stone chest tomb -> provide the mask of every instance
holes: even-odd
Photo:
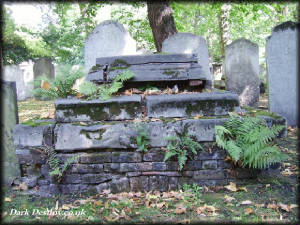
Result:
[[[23,178],[29,187],[39,186],[38,193],[59,193],[68,194],[76,192],[100,192],[105,189],[109,189],[113,192],[131,191],[149,191],[154,190],[165,191],[174,189],[185,183],[195,183],[199,185],[223,185],[233,180],[248,179],[256,176],[255,172],[240,168],[234,169],[230,163],[224,161],[226,154],[224,150],[217,148],[214,143],[215,139],[214,126],[223,124],[228,118],[229,112],[240,112],[239,100],[238,95],[230,92],[205,90],[205,83],[210,79],[202,71],[194,54],[166,54],[160,55],[121,56],[97,58],[95,65],[90,71],[86,79],[97,84],[110,82],[116,75],[125,70],[131,70],[135,74],[134,78],[125,84],[124,90],[131,88],[138,88],[149,83],[163,90],[177,85],[178,90],[173,93],[143,94],[123,95],[119,93],[108,100],[103,101],[99,99],[87,100],[72,98],[55,100],[56,119],[51,121],[41,121],[33,127],[24,125],[16,125],[14,132],[14,143],[17,149],[17,155],[23,171]],[[176,157],[164,162],[164,156],[168,142],[165,137],[186,133],[192,135],[196,141],[202,145],[203,149],[189,159],[180,171]],[[73,156],[77,156],[64,173],[59,183],[50,174],[49,161],[44,149],[51,149],[55,151],[61,165]],[[139,134],[138,127],[142,127],[149,135],[149,145],[147,151],[138,151],[137,138]],[[284,120],[265,117],[266,121],[269,125],[276,123],[284,123]],[[236,172],[231,174],[233,168]]]

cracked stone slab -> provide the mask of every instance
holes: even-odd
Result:
[[[131,96],[122,96],[112,97],[111,99],[104,101],[97,99],[85,101],[77,99],[59,99],[55,101],[56,115],[56,122],[88,122],[93,121],[114,120],[118,120],[133,119],[142,116],[141,103],[141,97],[138,95],[133,95]]]
[[[185,94],[169,95],[165,94],[159,95],[146,96],[146,100],[147,114],[148,117],[188,117],[200,115],[209,116],[219,116],[228,115],[228,112],[233,111],[239,111],[239,99],[237,94],[229,92],[213,92],[209,93]]]

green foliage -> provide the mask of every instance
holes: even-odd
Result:
[[[70,95],[74,95],[77,93],[76,92],[73,88],[74,85],[77,79],[82,78],[84,75],[83,68],[81,67],[78,69],[72,69],[71,66],[66,65],[61,67],[56,76],[54,80],[49,80],[47,77],[43,76],[38,77],[34,82],[34,86],[38,87],[33,90],[33,92],[35,96],[39,96],[43,98],[48,98],[52,99],[61,98],[65,98]],[[49,89],[45,89],[41,88],[41,83],[42,81],[46,81],[50,83],[50,87]]]
[[[117,75],[114,79],[111,84],[103,84],[103,85],[99,87],[96,85],[90,82],[84,82],[84,83],[80,85],[79,89],[81,94],[83,94],[89,98],[86,99],[91,99],[100,97],[103,101],[110,99],[111,95],[115,93],[121,88],[122,88],[124,83],[134,77],[134,73],[131,71],[127,70],[122,73]]]
[[[48,159],[47,161],[51,170],[49,173],[50,175],[56,177],[57,181],[60,182],[65,171],[67,170],[68,166],[78,159],[79,156],[78,155],[67,159],[61,167],[60,166],[59,159],[58,161],[57,155],[54,149],[49,147],[44,147],[44,150],[48,157]]]
[[[194,183],[195,184],[190,185],[185,183],[184,185],[183,183],[182,190],[185,192],[190,192],[195,195],[196,198],[199,199],[200,199],[202,195],[201,193],[202,187],[201,187]]]
[[[176,156],[179,164],[179,170],[183,170],[182,169],[186,162],[188,158],[188,151],[190,151],[195,155],[197,154],[197,150],[199,149],[203,149],[201,145],[198,142],[194,141],[192,135],[191,135],[186,132],[184,132],[181,134],[176,131],[176,132],[178,136],[179,137],[171,136],[164,138],[169,141],[168,145],[167,146],[167,150],[165,154],[164,161],[168,160],[172,157]],[[186,128],[186,126],[184,130],[188,130]]]
[[[149,132],[147,127],[145,126],[147,125],[141,125],[137,126],[136,130],[138,134],[136,138],[136,140],[138,147],[137,151],[141,151],[146,152],[148,147],[150,143],[150,138],[148,132]]]
[[[256,168],[261,169],[266,168],[273,163],[280,162],[287,159],[287,156],[285,154],[281,153],[277,146],[272,143],[273,139],[281,132],[284,127],[279,125],[274,125],[270,128],[266,126],[264,120],[259,117],[250,117],[246,116],[242,118],[234,114],[231,114],[231,118],[223,124],[225,126],[215,126],[216,140],[217,145],[222,148],[226,150],[231,158],[236,162],[240,160],[243,166],[249,166],[249,168]]]

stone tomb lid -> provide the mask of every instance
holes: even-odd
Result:
[[[104,57],[96,59],[96,65],[91,69],[89,74],[87,75],[86,80],[100,83],[104,82],[103,75],[103,70],[106,69],[107,81],[111,81],[115,76],[127,70],[134,72],[135,76],[130,82],[160,81],[178,81],[182,80],[186,81],[191,80],[208,80],[201,67],[197,62],[197,56],[194,54],[155,54],[151,55],[134,55],[126,56]]]

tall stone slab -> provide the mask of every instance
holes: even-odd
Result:
[[[85,43],[85,72],[87,73],[96,63],[96,58],[111,56],[128,55],[132,55],[137,54],[136,49],[136,42],[125,29],[123,25],[112,20],[108,20],[99,24],[89,36]]]
[[[298,122],[298,91],[299,73],[298,69],[299,57],[299,48],[298,44],[299,32],[299,23],[288,21],[277,26],[272,30],[272,35],[267,38],[266,47],[266,54],[268,75],[269,87],[269,110],[285,117],[288,125],[293,126],[299,125]]]
[[[13,130],[14,126],[18,123],[17,98],[16,93],[16,83],[14,82],[1,81],[1,94],[2,106],[1,131],[2,129],[1,136],[1,142],[3,154],[2,153],[3,158],[3,162],[2,166],[3,170],[4,184],[9,186],[13,181],[14,179],[20,177],[20,169],[17,158],[16,154],[16,150],[13,141]]]
[[[236,40],[226,47],[225,52],[225,64],[226,90],[234,92],[239,95],[240,103],[241,106],[250,106],[254,107],[258,105],[259,97],[259,86],[260,82],[259,77],[259,49],[257,44],[253,43],[246,39],[242,38]]]
[[[54,64],[53,64],[51,59],[46,57],[42,57],[34,62],[33,68],[34,78],[35,79],[38,77],[43,75],[47,77],[48,78],[53,79],[55,76],[55,71]]]
[[[5,81],[16,82],[17,95],[17,99],[22,101],[33,96],[32,92],[31,91],[33,90],[33,86],[31,82],[33,79],[33,67],[32,62],[24,62],[18,65],[7,65],[3,67],[3,80]]]
[[[198,62],[201,66],[203,71],[206,76],[206,88],[211,88],[212,84],[212,77],[209,66],[209,57],[208,48],[206,42],[206,40],[201,36],[190,33],[177,33],[162,42],[162,50],[163,52],[172,53],[192,53],[197,54]]]

